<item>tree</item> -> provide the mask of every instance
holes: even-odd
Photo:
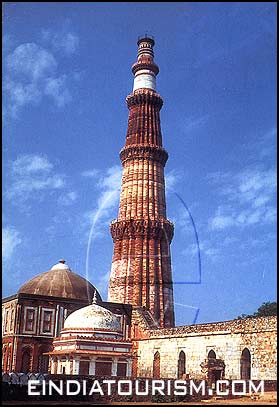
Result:
[[[265,302],[258,308],[257,312],[254,313],[254,316],[270,316],[277,315],[277,303],[275,302]]]
[[[268,316],[272,316],[277,315],[277,302],[269,302],[269,301],[263,303],[254,314],[242,314],[236,318],[238,319],[242,319],[256,317]]]

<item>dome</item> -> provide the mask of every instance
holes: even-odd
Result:
[[[85,329],[100,330],[119,332],[121,331],[121,326],[119,318],[109,310],[94,303],[90,305],[82,308],[75,311],[66,318],[64,325],[63,331],[68,330],[77,331]]]
[[[52,267],[49,271],[39,274],[24,284],[18,291],[18,293],[40,295],[64,298],[84,300],[85,301],[90,302],[96,289],[89,281],[77,274],[71,271],[69,267],[64,260],[60,260],[57,264]],[[99,293],[97,293],[98,300],[101,300]]]

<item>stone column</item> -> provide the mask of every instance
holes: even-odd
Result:
[[[70,374],[70,369],[71,369],[69,357],[66,357],[66,358],[65,373],[68,374]]]
[[[57,357],[54,357],[52,362],[53,370],[53,374],[57,374],[58,370],[58,361]]]
[[[96,358],[92,358],[90,359],[89,368],[89,375],[95,376],[96,370]]]
[[[132,361],[133,360],[129,359],[127,365],[127,372],[126,370],[127,377],[131,377],[132,375]]]
[[[54,374],[54,365],[53,360],[51,355],[49,358],[49,368],[50,374]]]
[[[60,360],[58,357],[57,364],[57,374],[61,374],[62,372],[62,365]]]
[[[118,358],[113,358],[112,363],[112,370],[111,375],[113,376],[117,376],[117,364]]]
[[[79,362],[80,362],[79,358],[75,358],[74,360],[73,358],[73,373],[74,375],[78,375],[79,373]]]

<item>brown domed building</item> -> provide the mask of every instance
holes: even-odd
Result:
[[[91,304],[95,292],[97,302],[103,305],[100,294],[91,283],[71,270],[64,260],[59,260],[51,269],[36,276],[23,285],[15,295],[7,297],[2,300],[2,338],[2,370],[6,372],[39,372],[43,373],[48,371],[49,357],[44,353],[52,351],[53,338],[58,337],[66,319],[72,312]],[[129,307],[109,304],[113,312],[120,314],[121,322],[126,331],[126,321],[129,317]]]
[[[36,276],[23,285],[18,291],[19,294],[24,294],[41,295],[53,297],[60,297],[85,301],[89,301],[92,299],[95,289],[90,282],[79,275],[71,271],[68,265],[66,265],[64,260],[60,260],[57,264],[52,267],[49,271],[42,273]]]

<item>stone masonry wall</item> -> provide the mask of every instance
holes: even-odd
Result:
[[[240,379],[240,364],[241,354],[244,348],[249,349],[251,356],[251,380],[276,380],[276,327],[277,317],[263,317],[223,322],[179,327],[168,329],[155,329],[149,330],[149,339],[137,340],[137,351],[138,355],[137,368],[137,375],[143,377],[153,377],[153,357],[156,352],[160,352],[160,374],[162,378],[177,378],[179,352],[183,350],[186,356],[186,371],[190,378],[203,379],[207,378],[202,373],[200,364],[207,358],[208,353],[211,349],[215,351],[217,359],[222,359],[225,364],[225,379]]]

